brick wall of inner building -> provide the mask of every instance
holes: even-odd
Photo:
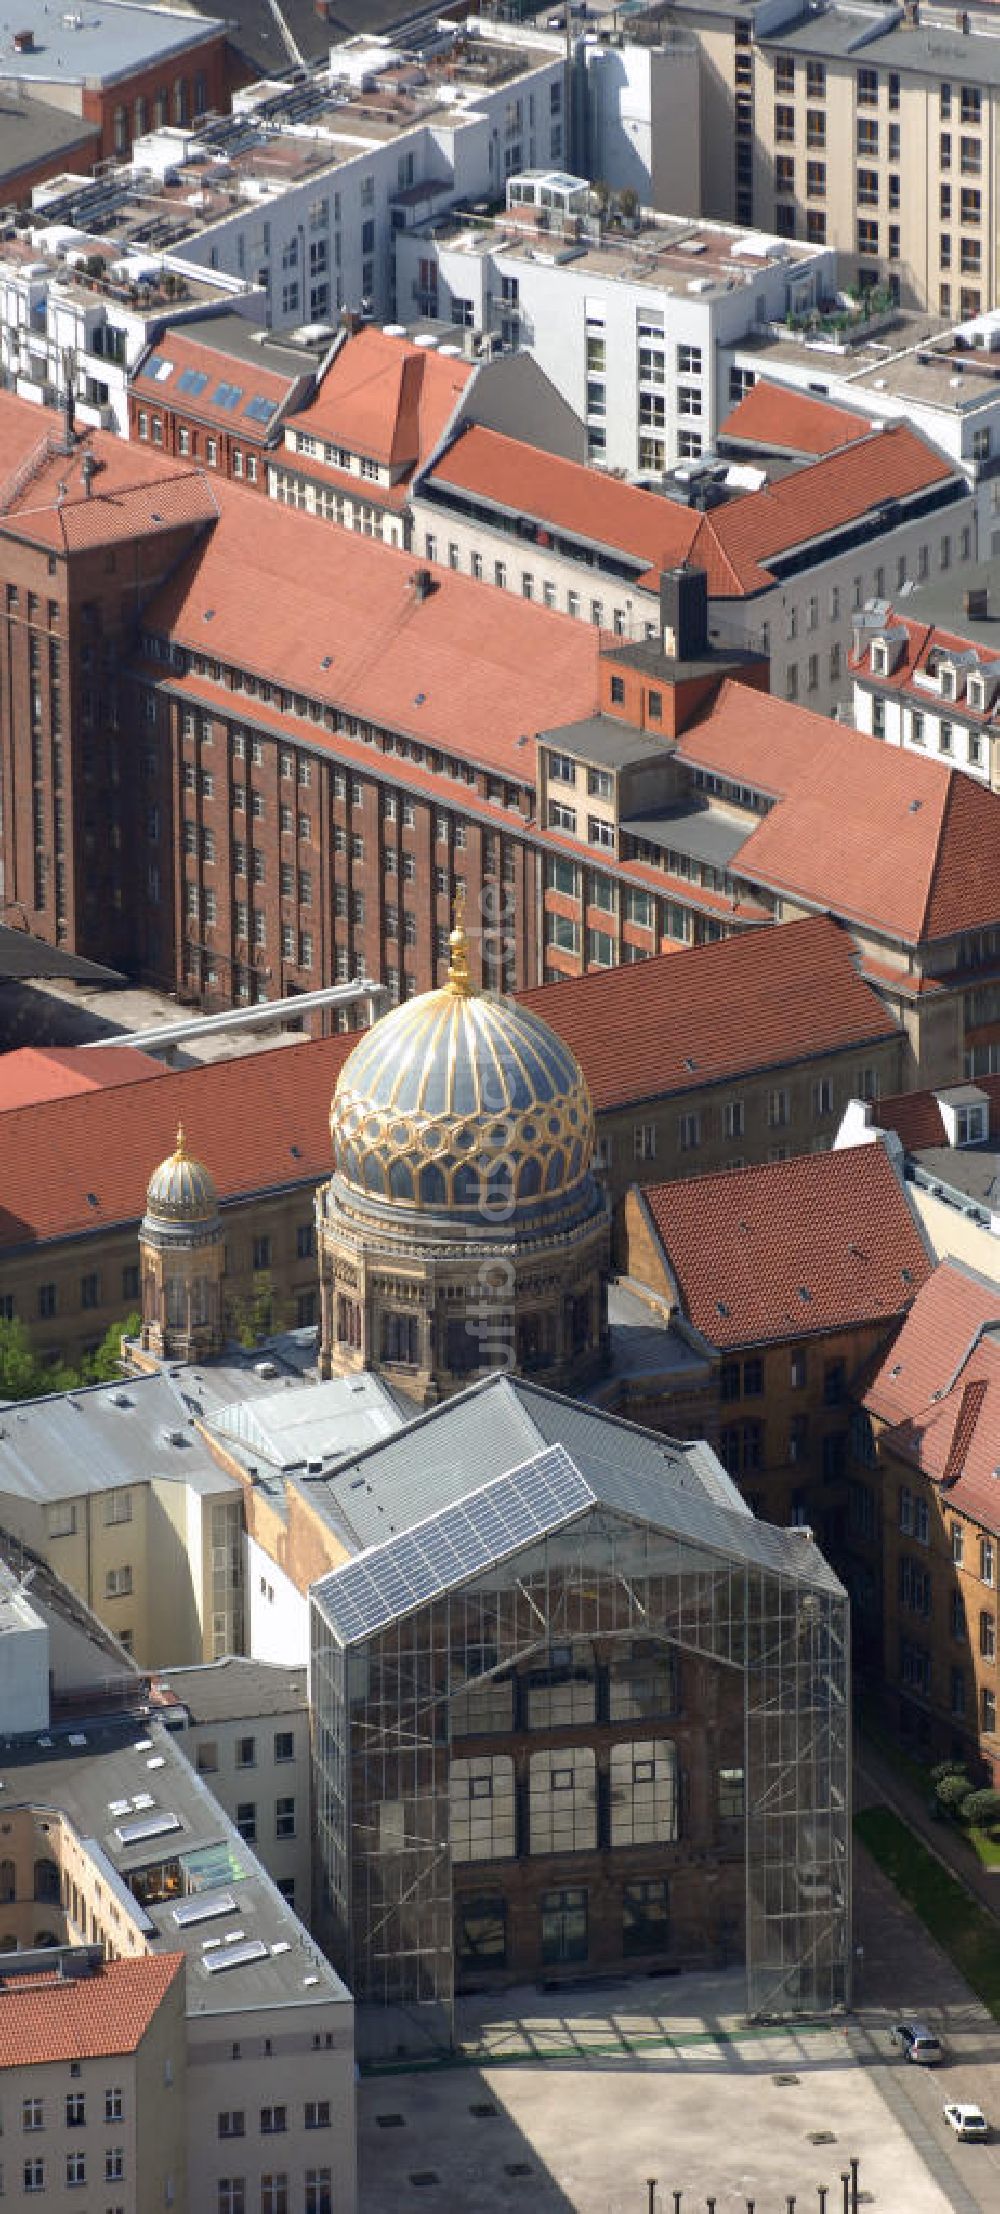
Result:
[[[966,1761],[977,1780],[1000,1788],[1000,1734],[997,1727],[1000,1540],[949,1499],[948,1491],[924,1476],[914,1462],[896,1450],[887,1432],[878,1426],[871,1460],[852,1465],[852,1540],[861,1579],[855,1612],[862,1601],[868,1628],[868,1685],[887,1723],[926,1763],[952,1757]]]
[[[457,1931],[467,1903],[503,1899],[508,1949],[504,1965],[493,1970],[457,1960],[459,1988],[472,1989],[511,1981],[568,1978],[588,1971],[619,1970],[623,1957],[623,1894],[626,1887],[643,1883],[666,1884],[667,1942],[627,1961],[634,1967],[718,1965],[741,1957],[744,1940],[743,1822],[721,1812],[720,1771],[743,1772],[743,1690],[738,1676],[688,1655],[677,1655],[679,1698],[673,1715],[629,1724],[521,1730],[506,1736],[457,1738],[452,1751],[457,1758],[501,1752],[512,1755],[519,1803],[518,1850],[514,1858],[453,1864]],[[531,1853],[526,1821],[527,1778],[530,1755],[570,1745],[594,1747],[601,1810],[609,1790],[610,1750],[628,1738],[639,1752],[644,1741],[666,1738],[676,1747],[678,1782],[678,1834],[675,1840],[551,1854]],[[542,1903],[567,1888],[586,1893],[587,1959],[547,1962],[542,1953]],[[599,1834],[607,1835],[607,1812],[600,1811]]]

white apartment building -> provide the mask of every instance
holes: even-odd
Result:
[[[964,578],[975,560],[975,504],[963,477],[904,425],[893,426],[754,489],[712,501],[715,486],[707,474],[699,508],[551,456],[533,455],[480,426],[457,424],[446,447],[418,479],[413,496],[414,549],[425,558],[634,641],[655,635],[659,575],[680,561],[705,571],[709,600],[709,635],[717,645],[767,653],[772,693],[829,714],[852,697],[848,653],[852,614],[909,578]]]
[[[835,288],[835,256],[726,225],[674,216],[645,217],[635,225],[608,229],[591,220],[586,179],[540,172],[510,179],[506,214],[494,222],[453,214],[396,236],[396,295],[510,348],[529,350],[556,389],[587,425],[590,461],[626,474],[655,474],[710,452],[730,403],[726,349],[795,313],[804,315]]]
[[[657,44],[631,45],[620,31],[585,37],[575,49],[576,74],[581,90],[576,160],[589,177],[617,193],[633,193],[640,207],[700,214],[700,56],[696,40],[683,30],[660,29]]]
[[[0,384],[38,406],[57,406],[71,377],[77,423],[128,435],[128,379],[156,331],[249,291],[246,285],[228,278],[167,272],[159,258],[140,253],[109,254],[106,241],[73,225],[34,224],[30,238],[12,234],[0,242]]]
[[[260,81],[235,96],[232,117],[190,131],[167,126],[136,142],[130,169],[94,188],[63,178],[36,189],[34,204],[61,220],[95,221],[103,205],[112,231],[143,229],[168,254],[172,268],[216,273],[260,287],[267,299],[267,319],[275,330],[329,319],[343,307],[368,308],[381,320],[396,314],[392,244],[397,231],[458,200],[498,199],[510,174],[529,164],[562,162],[569,128],[565,44],[555,35],[472,20],[432,33],[413,52],[383,39],[354,38],[331,52],[330,68],[304,87]]]
[[[905,751],[937,756],[994,790],[1000,789],[1000,616],[989,608],[1000,606],[1000,573],[976,572],[974,581],[963,591],[928,587],[888,603],[874,601],[854,617],[850,662],[855,727]]]

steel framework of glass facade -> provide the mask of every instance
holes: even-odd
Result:
[[[455,1986],[451,1741],[467,1729],[470,1686],[481,1714],[489,1685],[526,1657],[580,1640],[653,1639],[741,1674],[743,1711],[746,2007],[749,2017],[829,2011],[848,2002],[850,1973],[849,1638],[847,1597],[805,1531],[778,1530],[663,1489],[664,1522],[693,1522],[695,1535],[601,1502],[566,1455],[555,1449],[557,1482],[522,1520],[525,1540],[512,1543],[509,1477],[478,1492],[480,1549],[491,1532],[495,1557],[507,1529],[505,1556],[477,1568],[474,1536],[463,1575],[454,1508],[353,1562],[313,1588],[311,1668],[319,1859],[324,1888],[320,1922],[330,1950],[357,1998],[399,2008],[439,2009],[442,2041],[451,2037]],[[552,1879],[575,1881],[568,1856]]]

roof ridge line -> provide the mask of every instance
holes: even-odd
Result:
[[[938,820],[933,852],[925,893],[920,912],[919,942],[923,941],[927,934],[928,920],[942,858],[942,849],[951,811],[956,777],[961,773],[952,767],[942,764],[945,768],[946,779],[943,800]]]

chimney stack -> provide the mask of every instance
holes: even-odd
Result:
[[[702,569],[683,563],[662,572],[660,582],[660,626],[663,651],[667,658],[684,662],[703,657],[709,652],[707,573]]]

